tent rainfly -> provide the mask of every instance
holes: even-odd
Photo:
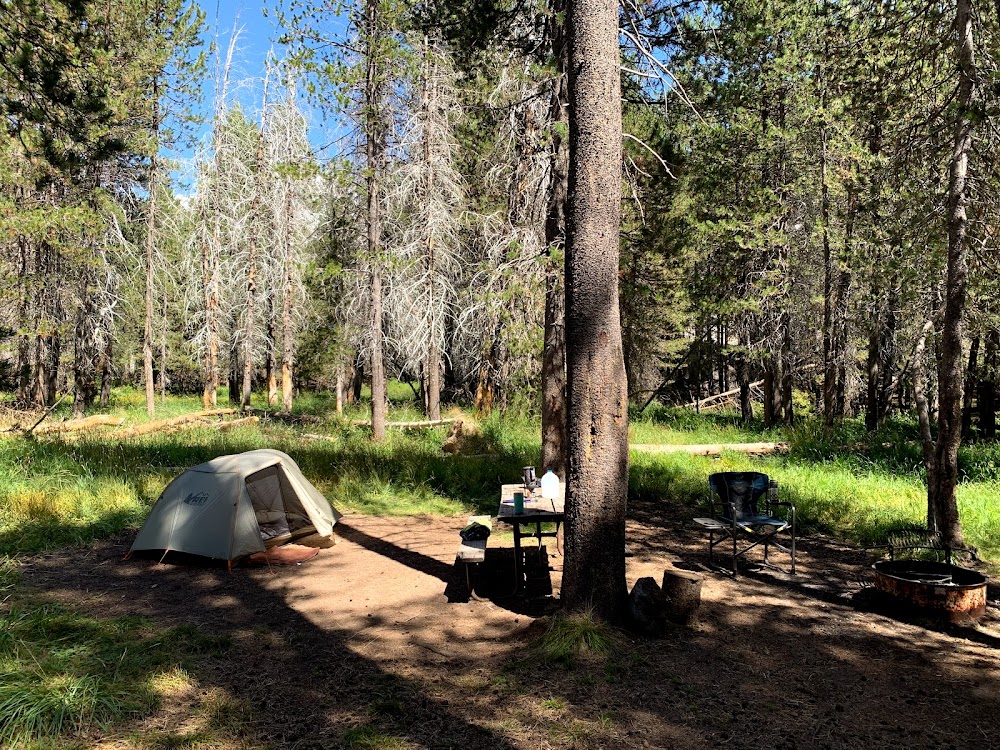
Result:
[[[175,551],[231,561],[288,541],[294,537],[312,533],[329,536],[340,515],[329,502],[303,475],[293,460],[287,454],[271,449],[262,449],[218,458],[187,470],[170,482],[157,501],[129,551],[154,550]]]

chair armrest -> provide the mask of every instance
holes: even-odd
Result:
[[[792,502],[784,501],[771,501],[768,505],[770,510],[771,507],[778,506],[782,506],[786,507],[790,509],[790,514],[793,521],[796,513],[795,506]]]
[[[728,503],[720,503],[720,510],[728,509],[729,513],[729,516],[721,515],[716,517],[721,519],[730,523],[735,530],[737,524],[735,503],[730,502]]]

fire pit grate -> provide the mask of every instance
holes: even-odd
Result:
[[[876,562],[873,566],[875,588],[902,604],[919,610],[925,614],[943,616],[954,622],[976,620],[986,613],[986,577],[977,571],[951,564],[952,549],[931,538],[922,544],[888,545],[889,559]],[[944,553],[945,561],[914,559],[896,559],[896,552],[901,549],[928,549]]]

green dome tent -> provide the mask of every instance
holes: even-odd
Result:
[[[293,460],[287,454],[271,449],[262,449],[218,458],[187,470],[177,477],[164,489],[129,551],[149,550],[177,551],[230,561],[288,541],[294,537],[312,533],[329,536],[340,515],[329,502],[303,475]]]

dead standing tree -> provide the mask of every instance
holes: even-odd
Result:
[[[388,298],[387,313],[401,366],[408,372],[420,372],[426,414],[430,420],[440,420],[440,398],[443,355],[446,350],[448,322],[453,317],[461,266],[459,261],[460,239],[464,219],[465,189],[455,162],[455,154],[458,148],[454,135],[454,121],[461,111],[455,95],[456,80],[446,52],[425,37],[421,45],[423,59],[419,84],[419,103],[400,141],[410,155],[395,171],[388,201],[399,236],[396,250],[398,270],[390,276],[392,291]]]
[[[270,195],[272,215],[270,219],[274,239],[265,266],[271,272],[266,281],[268,310],[276,309],[275,301],[280,297],[281,321],[281,379],[282,407],[286,412],[292,408],[294,385],[294,362],[296,347],[296,335],[303,317],[303,302],[306,298],[303,276],[308,257],[308,246],[319,222],[315,207],[322,184],[316,173],[315,164],[307,136],[307,121],[298,103],[294,79],[285,82],[285,98],[274,105],[268,115],[266,146],[267,172],[272,183]],[[269,349],[276,344],[269,336],[266,344]]]

